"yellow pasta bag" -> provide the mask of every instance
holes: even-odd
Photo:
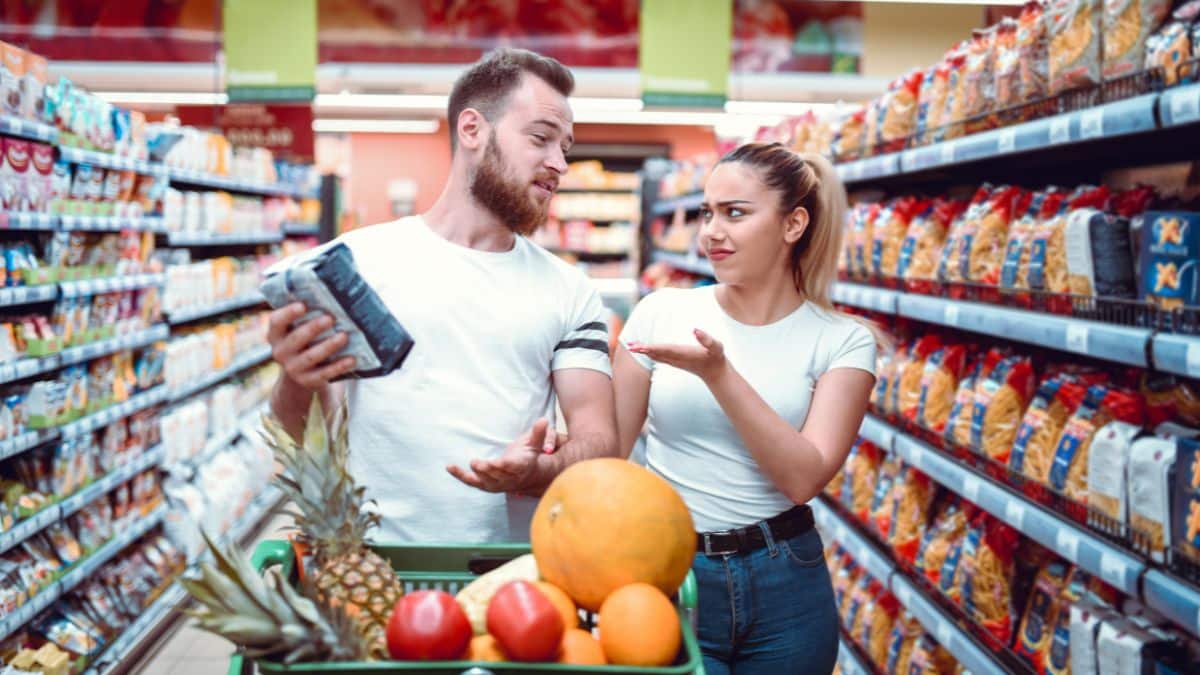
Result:
[[[893,200],[879,215],[873,228],[872,269],[876,275],[893,278],[898,276],[900,257],[904,242],[913,218],[931,203],[927,200],[909,196]]]
[[[867,522],[882,459],[882,453],[878,447],[865,440],[860,440],[851,450],[844,467],[844,482],[841,490],[842,502],[845,508],[863,523]]]
[[[1147,41],[1168,16],[1171,4],[1170,0],[1109,0],[1104,3],[1103,26],[1103,63],[1102,74],[1105,79],[1114,79],[1136,72],[1144,66]]]
[[[860,155],[865,144],[866,107],[858,107],[841,121],[840,128],[836,131],[834,145],[836,155],[840,160],[855,159]]]
[[[920,397],[914,422],[921,427],[940,434],[944,431],[954,404],[957,387],[966,367],[967,348],[962,345],[949,345],[935,352],[925,363],[920,384]]]
[[[871,254],[874,238],[874,230],[875,222],[882,210],[881,204],[871,204],[860,211],[856,211],[856,215],[862,216],[853,221],[853,240],[852,257],[850,263],[850,270],[853,278],[866,280],[870,275]]]
[[[839,614],[844,626],[852,590],[857,584],[859,580],[865,573],[853,558],[847,555],[843,560],[837,574],[831,575],[836,607],[838,607]]]
[[[906,234],[899,256],[897,271],[898,276],[904,279],[909,291],[928,294],[933,292],[932,284],[937,278],[937,272],[949,228],[968,206],[966,201],[936,199],[914,218]]]
[[[868,574],[864,574],[850,594],[850,606],[847,611],[845,628],[850,634],[857,636],[862,634],[863,626],[869,612],[868,607],[884,590],[880,582]]]
[[[977,226],[973,231],[965,233],[963,243],[964,248],[962,278],[976,284],[995,286],[999,284],[1010,223],[1016,215],[1025,212],[1032,196],[1016,187],[1008,187],[996,191],[989,199],[990,208],[979,218]]]
[[[964,132],[963,121],[966,116],[967,88],[967,76],[966,69],[969,41],[963,41],[948,52],[946,57],[947,75],[947,92],[945,109],[941,117],[940,131],[935,132],[933,140],[940,142],[962,136]]]
[[[910,352],[909,358],[899,371],[895,410],[910,421],[916,421],[922,390],[921,386],[926,360],[941,348],[941,339],[936,335],[928,335],[917,340]]]
[[[913,71],[892,82],[886,95],[880,127],[881,140],[886,145],[905,139],[913,135],[916,131],[918,111],[918,98],[923,76],[922,71]]]
[[[885,413],[892,382],[895,380],[897,362],[901,354],[907,351],[907,346],[902,345],[894,350],[882,351],[877,358],[876,381],[872,391],[870,403],[873,410],[880,413]]]
[[[896,480],[902,466],[899,459],[893,456],[888,456],[882,463],[874,489],[870,510],[868,524],[882,539],[886,540],[891,527],[891,517],[893,510],[894,489],[896,485]]]
[[[1048,93],[1048,41],[1045,11],[1041,2],[1031,1],[1024,6],[1018,20],[1017,45],[1019,56],[1020,86],[1021,102],[1028,102],[1046,97]]]
[[[1028,401],[1033,396],[1035,383],[1032,364],[1028,358],[1015,356],[1004,359],[976,388],[975,403],[972,411],[971,434],[971,447],[1000,463],[1008,463],[1010,451]]]
[[[1070,290],[1067,241],[1066,232],[1071,212],[1083,208],[1103,208],[1109,199],[1110,193],[1107,187],[1082,186],[1075,191],[1054,216],[1045,222],[1035,233],[1029,264],[1028,281],[1032,289],[1067,295]]]
[[[956,543],[960,543],[967,526],[967,515],[964,507],[956,501],[947,501],[923,536],[914,567],[935,586],[940,585],[943,569],[952,546]]]
[[[1088,459],[1091,442],[1097,430],[1114,419],[1140,426],[1144,418],[1144,405],[1138,393],[1109,388],[1103,385],[1094,385],[1089,388],[1084,400],[1065,425],[1056,446],[1048,480],[1051,488],[1080,504],[1086,504],[1088,493]]]
[[[992,190],[991,186],[985,185],[979,189],[966,209],[951,225],[944,242],[937,271],[937,279],[943,282],[962,281],[961,272],[962,267],[961,260],[962,242],[969,232],[973,232],[977,225],[977,221],[987,207],[987,200]]]
[[[1004,357],[1003,352],[993,348],[980,360],[975,365],[971,373],[960,381],[946,426],[942,436],[944,440],[952,445],[967,448],[971,447],[971,436],[976,396],[975,391]]]
[[[972,39],[968,42],[964,84],[962,88],[965,97],[962,114],[965,119],[988,113],[993,109],[995,96],[993,70],[995,59],[995,45],[998,26],[992,26],[987,28],[973,31]]]
[[[1047,8],[1050,20],[1049,71],[1051,94],[1101,83],[1102,62],[1101,47],[1102,3],[1098,0],[1053,0]]]
[[[916,642],[911,655],[908,675],[953,675],[956,671],[957,662],[953,656],[929,634],[924,634]]]
[[[841,612],[842,624],[848,631],[852,631],[854,626],[859,624],[859,613],[870,597],[869,589],[874,580],[863,568],[856,568],[857,572],[854,576],[853,583],[845,593],[839,608]]]
[[[994,104],[996,108],[1005,108],[1023,103],[1021,90],[1020,52],[1017,40],[1018,24],[1016,20],[1006,17],[996,26],[995,41],[994,94]]]
[[[1024,415],[1010,454],[1009,465],[1012,470],[1044,485],[1048,483],[1048,476],[1058,438],[1069,417],[1082,401],[1087,391],[1086,386],[1067,376],[1059,375],[1045,379],[1039,386],[1038,390]]]
[[[1035,193],[1025,213],[1011,225],[1005,248],[1004,259],[1001,269],[1001,287],[1010,290],[1029,289],[1028,274],[1031,245],[1038,223],[1050,217],[1056,212],[1065,197],[1063,193],[1054,188],[1050,188],[1046,191]]]
[[[898,476],[893,487],[892,505],[893,511],[890,520],[890,529],[888,540],[897,558],[910,564],[915,563],[921,541],[924,535],[934,496],[934,489],[931,479],[926,475],[913,467],[905,467]]]
[[[982,514],[981,526],[969,533],[965,548],[974,548],[973,555],[964,554],[961,568],[965,573],[961,592],[964,611],[1003,644],[1011,643],[1015,612],[1012,606],[1012,589],[1015,572],[1015,554],[1020,537],[1016,530],[995,518]]]
[[[919,621],[904,609],[897,617],[890,632],[886,662],[881,670],[885,673],[907,675],[914,646],[923,633],[923,628]]]
[[[1056,559],[1048,562],[1037,572],[1021,622],[1014,650],[1032,664],[1038,673],[1044,669],[1044,655],[1053,635],[1059,612],[1059,595],[1066,584],[1070,568],[1065,562]]]
[[[856,636],[858,644],[862,646],[873,663],[880,667],[886,662],[890,636],[899,610],[899,602],[889,591],[883,590],[873,598],[864,613],[861,630]]]

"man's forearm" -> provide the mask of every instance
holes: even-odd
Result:
[[[312,400],[313,392],[297,383],[284,373],[277,381],[271,396],[271,408],[273,413],[283,427],[297,443],[301,442]],[[323,410],[327,417],[333,406],[335,397],[332,385],[327,385],[318,392]]]
[[[619,456],[616,437],[612,434],[600,433],[586,433],[572,436],[554,454],[540,454],[534,476],[529,485],[523,492],[533,495],[540,495],[558,475],[570,465],[582,460],[604,457],[615,457]]]

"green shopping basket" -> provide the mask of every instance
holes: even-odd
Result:
[[[690,571],[678,595],[683,641],[674,665],[657,668],[613,666],[578,666],[548,663],[484,662],[458,661],[421,662],[375,661],[367,662],[306,663],[289,666],[263,659],[248,659],[240,652],[233,655],[228,675],[303,673],[307,675],[377,675],[394,672],[409,675],[515,675],[521,673],[596,674],[619,675],[637,673],[657,675],[703,674],[702,658],[692,622],[697,602],[697,591],[694,578]],[[385,545],[372,547],[375,551],[390,561],[407,593],[417,590],[442,590],[454,595],[478,576],[512,559],[529,552],[529,545]],[[260,573],[271,566],[280,565],[285,578],[294,579],[295,557],[288,541],[268,540],[260,543],[252,555],[252,563]]]

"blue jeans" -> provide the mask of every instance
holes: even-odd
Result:
[[[821,539],[816,529],[786,540],[775,540],[765,530],[767,546],[752,552],[723,556],[696,555],[693,568],[698,586],[697,632],[707,675],[794,674],[828,675],[834,669],[838,647],[838,620],[830,577],[826,566]]]

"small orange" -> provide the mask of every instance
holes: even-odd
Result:
[[[495,662],[500,662],[508,660],[494,637],[488,634],[473,637],[469,644],[464,660],[472,661]]]
[[[534,584],[552,603],[562,616],[564,629],[576,628],[579,624],[579,617],[577,608],[573,600],[560,588],[548,582],[539,581]]]
[[[599,614],[600,643],[609,662],[617,665],[640,666],[664,666],[673,662],[679,649],[681,640],[681,627],[676,609],[668,597],[655,586],[640,582],[624,586],[611,593],[603,602]]]
[[[576,627],[565,631],[557,663],[576,665],[605,665],[607,661],[603,650],[599,642],[587,631]]]

